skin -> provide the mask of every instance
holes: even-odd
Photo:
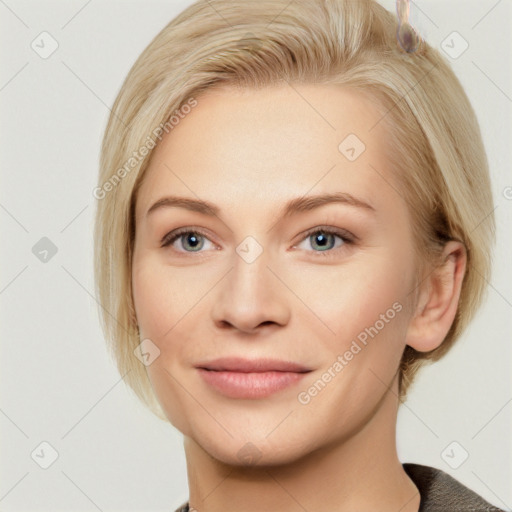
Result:
[[[167,135],[156,148],[136,200],[136,230],[132,274],[135,311],[142,339],[150,338],[161,353],[147,369],[151,384],[170,422],[184,434],[191,506],[201,512],[278,510],[286,512],[304,510],[417,512],[420,496],[397,458],[395,438],[398,403],[398,365],[406,343],[419,350],[431,350],[441,343],[455,316],[466,259],[462,245],[449,241],[438,264],[423,280],[416,304],[412,300],[417,273],[410,215],[385,158],[390,142],[380,108],[361,93],[331,85],[302,85],[239,90],[229,86],[209,90],[198,98],[198,106]],[[233,399],[216,392],[201,378],[195,364],[224,356],[269,357],[300,363],[312,369],[300,382],[263,399]],[[372,326],[397,302],[402,308],[307,405],[299,402],[297,394],[308,390],[366,328]],[[372,206],[373,210],[334,202],[282,218],[279,213],[284,204],[293,198],[332,192],[347,193]],[[218,215],[210,216],[177,207],[163,207],[146,214],[155,202],[169,195],[209,201],[219,208]],[[203,246],[195,253],[186,234],[164,248],[160,239],[181,226],[203,231]],[[357,134],[367,149],[352,163],[337,148],[349,133]],[[325,227],[343,229],[356,236],[352,244],[333,234],[322,251],[316,233],[307,234],[308,229]],[[249,264],[235,250],[247,236],[252,236],[264,251]],[[241,448],[252,453],[252,462],[240,457]]]

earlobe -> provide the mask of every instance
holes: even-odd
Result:
[[[466,269],[467,257],[465,246],[461,242],[451,241],[446,244],[440,257],[439,263],[422,282],[416,309],[411,319],[407,333],[407,344],[416,350],[422,352],[429,352],[440,346],[448,333],[456,315],[462,285]]]

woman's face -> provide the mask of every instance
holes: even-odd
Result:
[[[228,87],[210,90],[197,99],[199,104],[158,144],[138,194],[136,206],[136,235],[132,273],[135,308],[142,339],[157,346],[160,354],[146,367],[152,386],[170,422],[216,458],[230,464],[275,464],[289,462],[314,450],[341,441],[371,422],[384,430],[395,429],[396,395],[386,392],[389,385],[397,393],[397,368],[406,343],[415,273],[411,219],[385,156],[391,145],[380,110],[365,95],[332,85],[296,85],[240,90]],[[315,199],[328,194],[332,199]]]

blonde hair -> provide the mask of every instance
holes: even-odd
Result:
[[[95,231],[95,274],[102,324],[109,347],[126,382],[141,400],[160,417],[164,416],[152,390],[144,365],[135,357],[134,351],[140,342],[134,313],[131,280],[131,260],[135,233],[134,208],[137,193],[156,142],[199,102],[197,98],[211,87],[224,84],[246,87],[261,87],[282,83],[338,84],[356,89],[376,99],[383,113],[382,118],[394,143],[388,155],[396,170],[402,194],[409,205],[417,236],[416,247],[422,261],[434,261],[444,242],[453,239],[463,242],[468,253],[468,263],[455,320],[441,346],[429,353],[420,353],[408,346],[403,354],[400,370],[399,389],[402,400],[418,368],[427,360],[437,360],[446,353],[470,321],[482,301],[491,269],[491,247],[494,241],[493,203],[487,161],[476,116],[460,83],[444,58],[423,40],[415,53],[406,53],[397,42],[397,18],[373,0],[303,0],[291,3],[287,0],[200,0],[189,7],[166,26],[141,54],[127,76],[114,104],[105,132],[101,151],[99,184],[93,195],[98,198]]]

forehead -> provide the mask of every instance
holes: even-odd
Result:
[[[370,203],[382,194],[383,177],[388,174],[386,154],[389,144],[382,108],[370,95],[335,85],[305,84],[287,84],[260,88],[239,89],[232,86],[222,86],[207,91],[197,98],[198,105],[165,136],[155,149],[137,198],[137,216],[150,207],[149,203],[168,193],[199,197],[233,207],[241,208],[245,199],[258,202],[261,207],[311,192],[319,193],[340,190],[365,196]]]

